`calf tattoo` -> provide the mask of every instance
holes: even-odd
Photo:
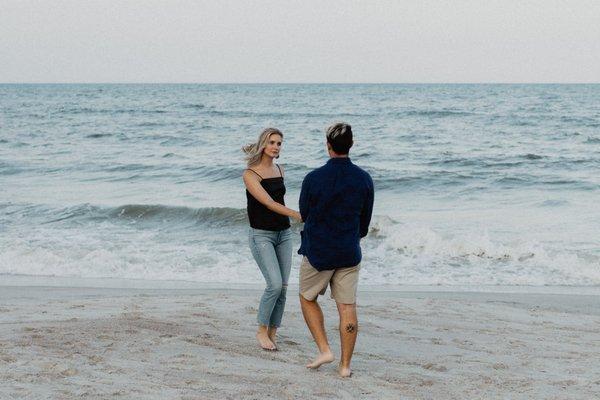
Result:
[[[356,332],[356,325],[352,323],[348,323],[345,328],[347,333],[352,333]]]

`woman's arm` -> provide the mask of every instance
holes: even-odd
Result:
[[[247,170],[243,174],[244,183],[247,189],[253,197],[270,210],[279,214],[287,216],[301,222],[301,215],[296,211],[274,201],[271,197],[260,184],[260,179],[254,174]]]

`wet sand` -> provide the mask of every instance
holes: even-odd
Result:
[[[260,289],[125,289],[0,286],[0,399],[266,399],[587,399],[600,398],[600,296],[564,294],[414,292],[359,291],[359,336],[353,360],[354,375],[348,379],[338,378],[335,363],[323,366],[316,372],[303,367],[317,352],[302,318],[296,291],[290,287],[284,324],[278,336],[279,352],[261,351],[255,342],[255,320]],[[336,304],[327,296],[321,300],[332,349],[339,356]]]

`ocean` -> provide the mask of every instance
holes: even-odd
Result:
[[[296,209],[303,176],[327,161],[324,134],[326,127],[336,121],[351,123],[356,140],[350,158],[373,176],[376,193],[374,214],[369,235],[362,240],[363,256],[360,283],[373,286],[406,285],[437,285],[475,288],[494,286],[600,286],[600,85],[390,84],[0,84],[0,277],[57,277],[139,279],[154,281],[185,281],[224,285],[261,283],[263,279],[248,249],[245,195],[241,175],[245,167],[241,146],[254,140],[263,128],[272,126],[284,131],[284,143],[279,163],[286,168],[287,205]],[[297,280],[300,255],[294,254],[291,281]],[[297,250],[301,225],[294,225]]]

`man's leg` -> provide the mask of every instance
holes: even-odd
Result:
[[[306,323],[315,341],[319,351],[319,354],[313,362],[307,364],[306,368],[318,369],[322,364],[331,362],[335,359],[331,350],[327,338],[324,325],[324,319],[322,311],[316,300],[310,301],[304,298],[301,293],[300,298],[301,308]]]
[[[356,310],[356,304],[348,304],[336,303],[338,310],[340,319],[339,332],[340,330],[341,353],[341,358],[338,370],[341,377],[349,377],[351,373],[350,365],[356,341],[358,330],[358,324]]]
[[[358,332],[358,326],[356,310],[356,297],[360,265],[348,268],[337,269],[332,277],[331,283],[332,291],[332,297],[336,300],[340,321],[339,329],[340,333],[341,357],[338,369],[340,376],[345,377],[349,377],[351,373],[350,365]]]

